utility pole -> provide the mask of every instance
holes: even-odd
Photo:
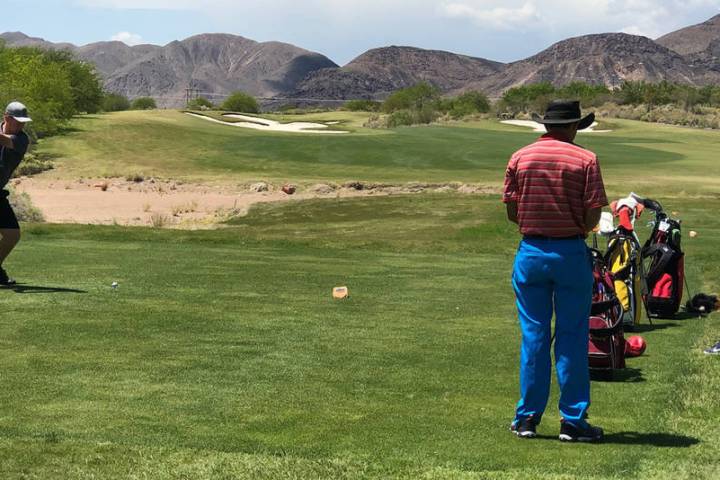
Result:
[[[190,104],[191,99],[198,99],[199,97],[199,90],[198,88],[194,88],[192,86],[185,88],[186,92],[185,94],[186,102],[186,106]]]

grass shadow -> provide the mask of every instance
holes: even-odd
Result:
[[[627,445],[644,445],[665,448],[687,448],[699,444],[700,440],[696,438],[683,435],[678,435],[666,433],[648,433],[626,432],[619,432],[605,435],[604,443],[620,444]]]
[[[598,443],[598,445],[606,444],[627,445],[640,445],[651,446],[661,448],[688,448],[700,443],[699,439],[683,435],[678,435],[666,433],[649,433],[627,432],[620,432],[616,433],[605,434],[603,441]],[[535,440],[558,441],[558,435],[536,435]]]
[[[84,294],[88,291],[58,287],[38,286],[34,286],[23,284],[17,284],[15,285],[1,286],[0,290],[9,290],[19,294],[31,294],[54,293],[67,293]]]
[[[627,367],[627,368],[617,370],[613,370],[611,375],[608,371],[591,371],[591,379],[593,382],[614,383],[639,383],[647,381],[642,374],[642,370],[640,369]]]
[[[625,332],[632,334],[636,334],[650,332],[658,330],[664,330],[669,328],[681,326],[680,324],[676,323],[656,323],[652,324],[644,324],[635,326]]]

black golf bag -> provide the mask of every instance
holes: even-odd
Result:
[[[649,315],[656,317],[673,317],[679,310],[682,302],[685,279],[684,264],[684,254],[681,247],[681,221],[669,217],[664,213],[660,204],[651,200],[646,200],[646,207],[655,211],[656,219],[651,235],[642,250],[642,257],[645,267],[647,287],[646,308]]]

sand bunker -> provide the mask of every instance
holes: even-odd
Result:
[[[224,185],[186,183],[150,179],[140,183],[119,179],[54,180],[50,178],[23,178],[12,180],[14,191],[27,193],[49,223],[114,224],[133,226],[144,226],[155,225],[160,219],[164,226],[178,228],[212,228],[230,217],[246,214],[252,205],[259,203],[303,200],[322,198],[327,199],[410,194],[426,192],[457,192],[461,194],[498,194],[498,189],[494,187],[456,183],[450,184],[428,184],[414,183],[398,185],[349,182],[342,184],[317,184],[313,186],[300,186],[297,194],[289,195],[281,191],[281,185],[272,185],[262,182],[245,185],[232,184]]]
[[[266,131],[296,133],[329,134],[347,134],[347,131],[329,130],[327,125],[340,123],[338,122],[330,122],[327,124],[303,122],[282,123],[262,118],[236,114],[225,114],[224,117],[241,120],[241,122],[226,122],[203,115],[187,112],[188,115],[224,125]]]
[[[509,120],[503,121],[501,123],[509,125],[531,128],[536,132],[542,133],[546,132],[545,126],[536,122],[532,121],[522,120]],[[598,126],[598,122],[594,122],[590,127],[584,130],[579,131],[578,133],[608,133],[613,130],[594,130]]]

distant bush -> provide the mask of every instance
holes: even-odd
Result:
[[[188,103],[187,108],[191,110],[206,110],[214,108],[214,104],[206,98],[200,97],[199,98],[193,99]]]
[[[226,111],[231,111],[243,113],[259,113],[260,111],[259,106],[255,98],[242,92],[234,92],[222,103],[221,108]]]
[[[444,99],[439,102],[441,112],[448,114],[454,119],[458,119],[476,114],[489,112],[491,108],[491,104],[487,97],[481,92],[475,91],[471,91],[454,98]]]
[[[429,106],[427,106],[420,109],[406,110],[401,110],[394,112],[386,117],[385,124],[384,126],[388,128],[394,128],[402,126],[421,125],[426,125],[431,123],[438,119],[440,115],[435,109]]]
[[[720,109],[715,107],[695,107],[690,113],[681,107],[670,105],[658,106],[651,108],[644,104],[636,105],[620,105],[613,103],[608,103],[598,109],[597,113],[604,117],[625,119],[684,126],[690,127],[716,129],[720,128]]]
[[[440,90],[436,87],[426,82],[422,82],[414,86],[399,90],[386,99],[382,106],[383,111],[390,114],[400,110],[421,110],[430,105],[435,106],[435,104],[440,98]]]
[[[157,109],[157,105],[155,100],[150,97],[140,97],[132,101],[131,106],[131,110],[148,110]]]
[[[119,94],[113,93],[106,93],[103,98],[101,107],[103,111],[107,112],[111,112],[124,111],[129,110],[131,106],[130,101],[124,96]]]
[[[372,100],[362,99],[357,100],[352,100],[347,102],[342,108],[345,110],[353,112],[361,111],[366,112],[376,112],[380,111],[382,104],[379,102]]]

